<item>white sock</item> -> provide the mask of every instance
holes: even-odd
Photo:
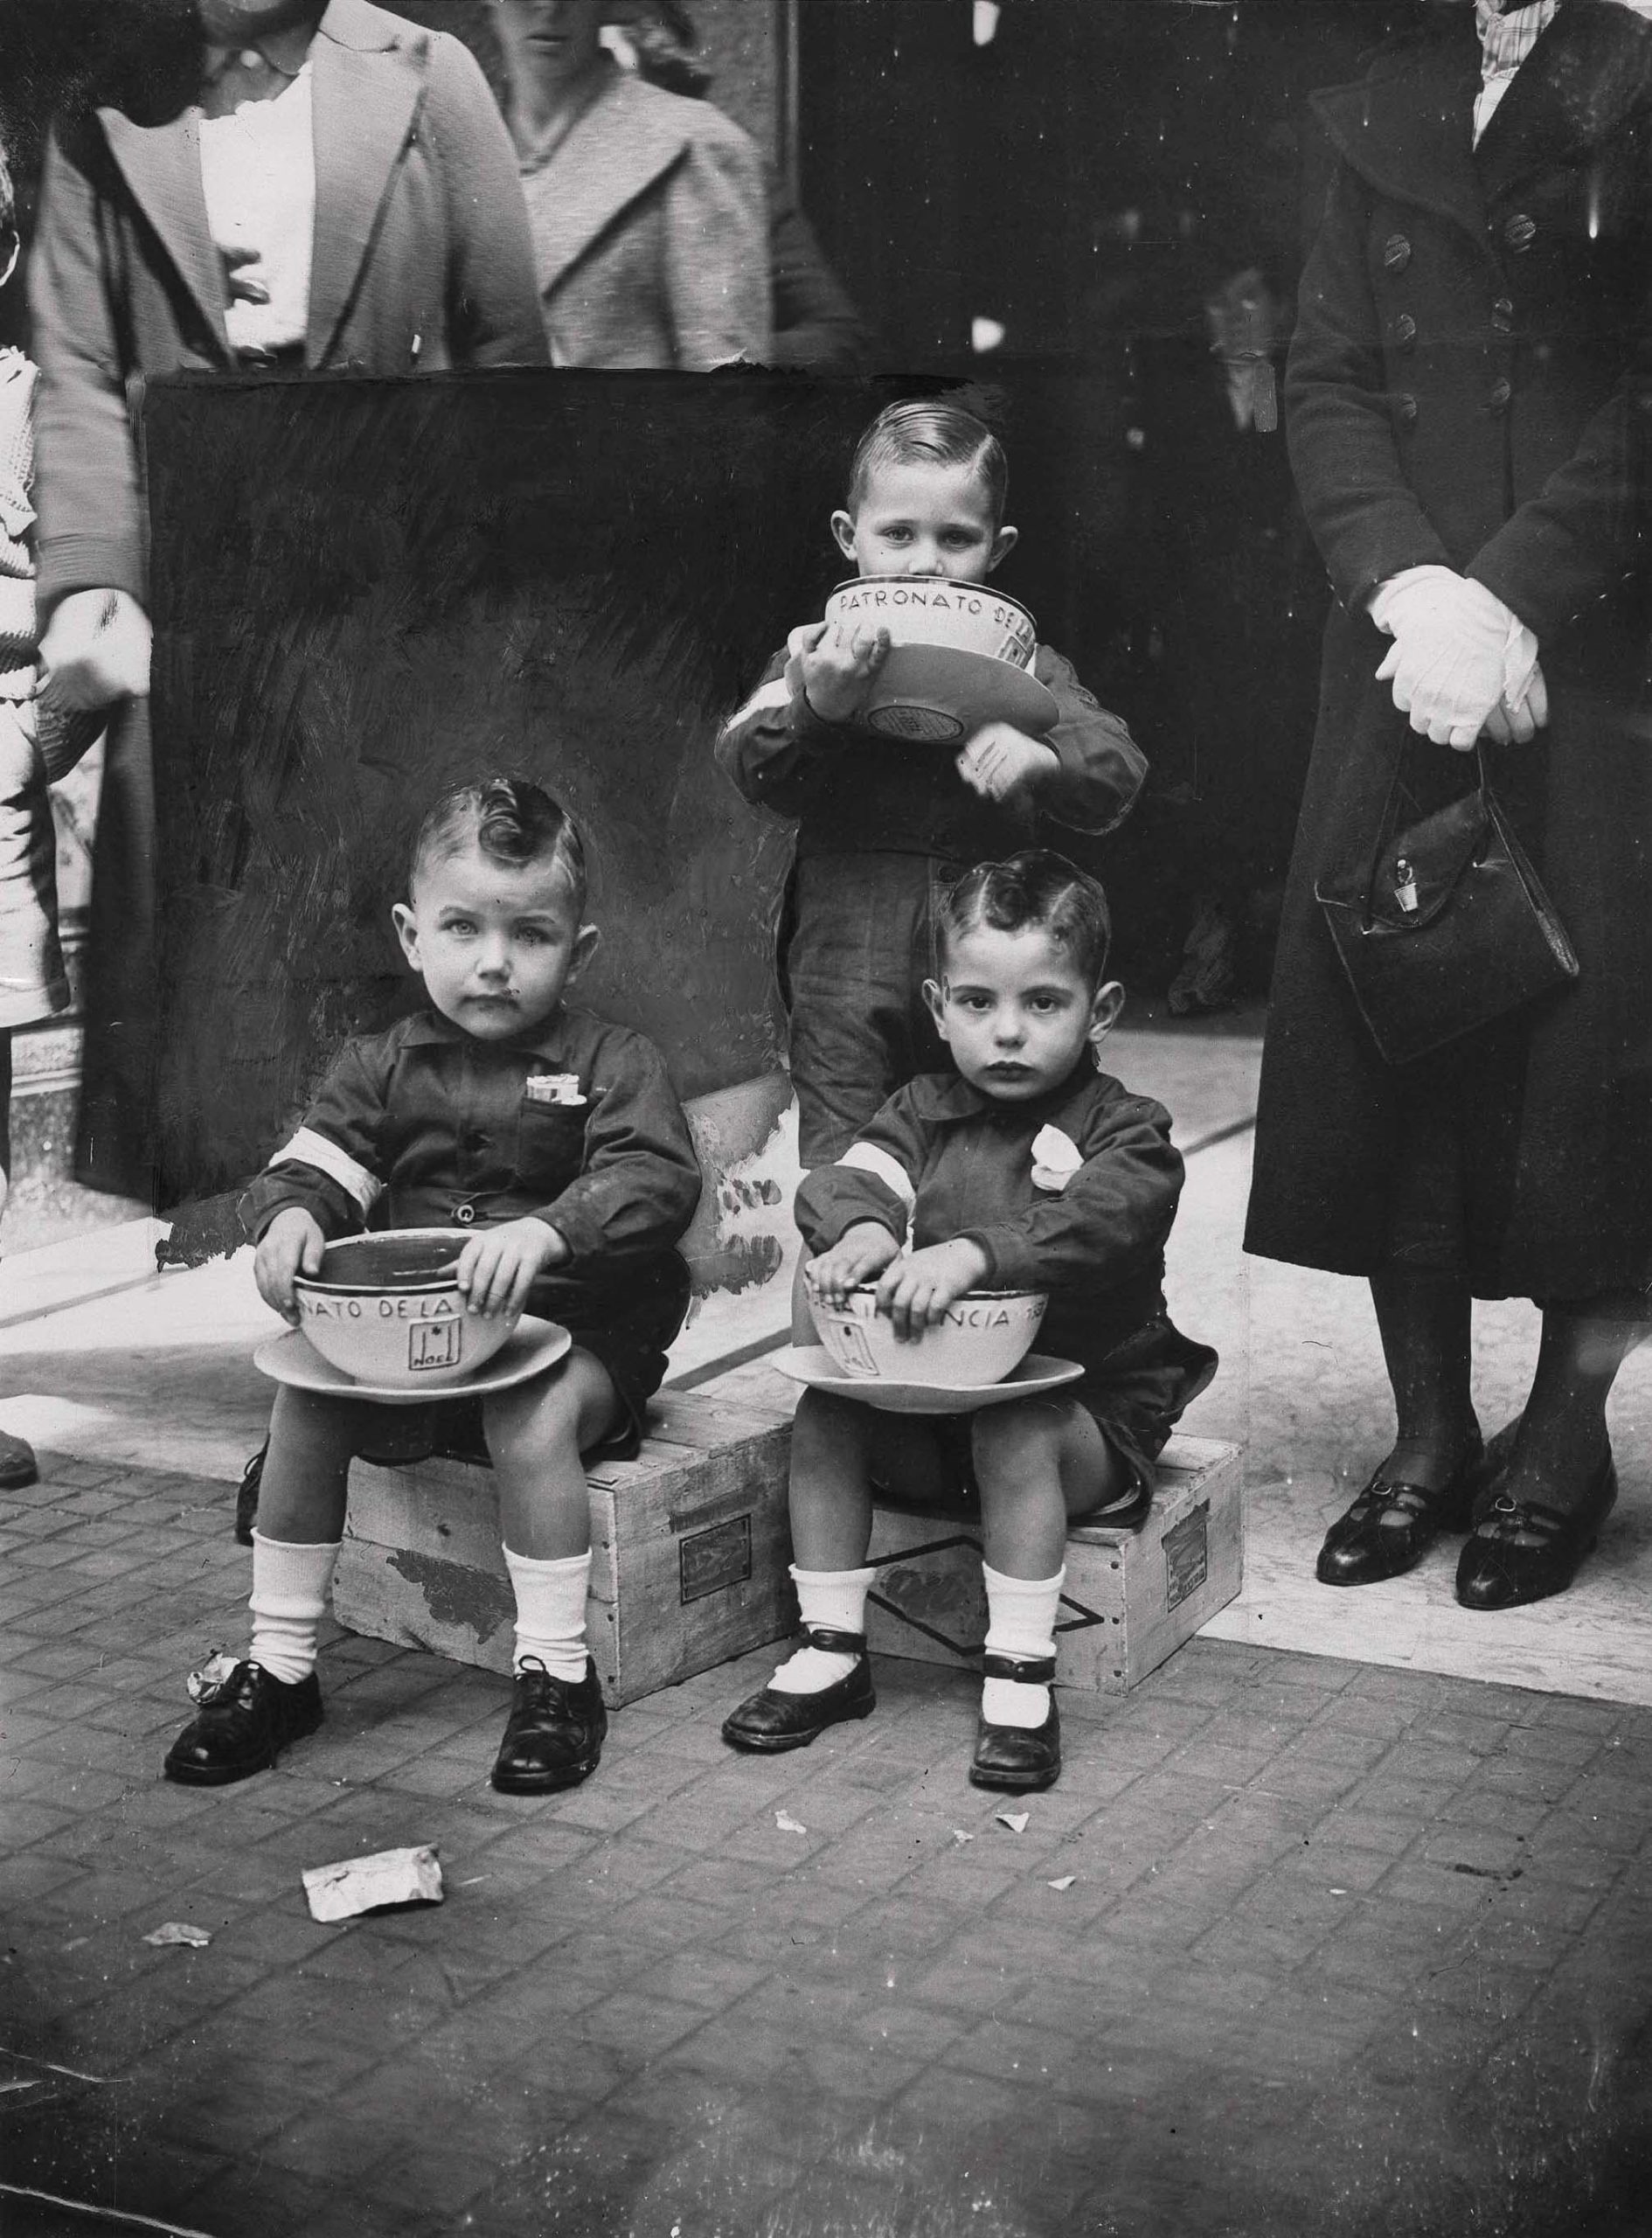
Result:
[[[1065,1567],[1047,1580],[1030,1581],[999,1574],[983,1561],[982,1572],[989,1608],[989,1626],[985,1644],[989,1652],[1035,1660],[1054,1656],[1054,1628]],[[989,1678],[983,1684],[982,1716],[990,1724],[1031,1729],[1040,1727],[1048,1717],[1052,1694],[1048,1685]]]
[[[549,1560],[527,1558],[505,1546],[503,1550],[514,1589],[517,1604],[515,1666],[519,1672],[525,1658],[537,1659],[552,1676],[575,1685],[585,1679],[587,1667],[586,1609],[591,1560],[590,1551],[576,1556]]]
[[[809,1572],[793,1565],[790,1573],[797,1591],[802,1623],[857,1634],[864,1631],[866,1595],[877,1571],[869,1567],[838,1572]],[[769,1683],[779,1691],[800,1694],[816,1693],[849,1675],[857,1658],[853,1655],[804,1646],[779,1668]]]
[[[254,1529],[253,1538],[252,1639],[247,1657],[281,1683],[295,1684],[309,1675],[316,1663],[319,1624],[324,1611],[340,1543],[291,1543],[267,1539]]]

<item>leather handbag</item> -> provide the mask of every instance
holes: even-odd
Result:
[[[1353,872],[1318,879],[1315,888],[1361,1012],[1383,1058],[1395,1066],[1412,1062],[1576,978],[1579,969],[1567,936],[1489,783],[1479,750],[1477,789],[1404,830],[1396,830],[1401,780],[1396,772],[1374,851]]]

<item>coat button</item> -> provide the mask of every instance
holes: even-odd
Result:
[[[1488,408],[1494,414],[1502,414],[1508,409],[1513,396],[1512,383],[1506,378],[1501,378],[1492,386],[1488,396]]]
[[[1385,269],[1392,274],[1398,274],[1405,270],[1411,259],[1412,248],[1409,240],[1403,234],[1396,233],[1390,236],[1384,246],[1383,261]]]
[[[1410,314],[1402,314],[1395,323],[1394,337],[1397,348],[1404,352],[1413,349],[1418,330],[1415,319]]]
[[[1537,230],[1535,219],[1524,213],[1517,213],[1506,221],[1503,230],[1503,238],[1510,249],[1517,254],[1523,254],[1530,248],[1536,238]]]
[[[1419,409],[1418,400],[1414,395],[1405,393],[1397,397],[1394,407],[1397,420],[1403,429],[1409,430],[1414,427],[1418,420]]]
[[[462,1202],[454,1207],[453,1219],[456,1224],[467,1227],[474,1223],[476,1216],[475,1205]]]
[[[1494,330],[1500,335],[1508,335],[1513,332],[1515,307],[1512,300],[1505,295],[1496,299],[1491,308],[1491,322]]]

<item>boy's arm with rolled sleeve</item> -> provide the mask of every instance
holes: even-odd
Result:
[[[584,1166],[579,1177],[554,1199],[531,1215],[555,1231],[567,1251],[556,1271],[575,1275],[650,1256],[674,1245],[687,1228],[701,1195],[701,1174],[688,1126],[659,1052],[642,1036],[627,1033],[607,1049],[593,1084],[593,1107],[586,1127]]]
[[[817,1255],[831,1249],[851,1227],[870,1222],[885,1228],[899,1246],[906,1241],[918,1186],[926,1162],[929,1135],[913,1109],[909,1090],[902,1089],[882,1107],[837,1162],[807,1173],[795,1198],[795,1218],[808,1248]]]
[[[714,749],[718,765],[750,804],[795,819],[806,807],[810,780],[817,772],[823,748],[828,749],[840,731],[815,714],[803,689],[800,668],[789,649],[774,654],[753,694],[720,729]]]
[[[260,1241],[278,1213],[293,1207],[309,1212],[329,1239],[361,1231],[385,1182],[380,1168],[379,1140],[392,1060],[374,1042],[347,1044],[329,1071],[299,1129],[272,1157],[267,1169],[245,1192],[237,1208],[244,1227],[253,1241]]]
[[[1052,692],[1058,704],[1058,719],[1043,741],[1054,754],[1057,766],[1037,782],[1036,795],[1040,812],[1063,826],[1091,835],[1105,834],[1121,822],[1133,805],[1145,779],[1148,763],[1121,719],[1102,707],[1079,679],[1071,664],[1046,645],[1038,646],[1032,672]]]
[[[1002,1289],[1107,1288],[1126,1281],[1156,1263],[1170,1231],[1183,1179],[1183,1160],[1170,1140],[1170,1116],[1149,1099],[1127,1096],[1095,1106],[1075,1146],[1084,1160],[1059,1191],[1043,1192],[1026,1207],[963,1233],[959,1240],[975,1243],[988,1261],[982,1287]]]

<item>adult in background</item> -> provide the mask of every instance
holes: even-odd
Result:
[[[77,706],[128,703],[110,733],[94,866],[80,1172],[94,1185],[147,1196],[154,959],[145,526],[129,398],[135,379],[181,371],[404,373],[459,366],[545,363],[529,238],[510,145],[479,67],[460,41],[354,0],[183,0],[133,12],[142,30],[128,41],[129,82],[57,123],[47,154],[30,278],[36,351],[41,368],[37,477],[44,660]]]
[[[601,41],[611,0],[496,0],[491,14],[504,73],[506,119],[517,149],[533,239],[544,324],[554,364],[596,368],[706,370],[739,358],[767,363],[771,337],[768,215],[763,158],[749,137],[707,101],[684,98],[622,68]]]
[[[1440,1531],[1474,1526],[1457,1570],[1458,1600],[1478,1609],[1536,1601],[1568,1585],[1616,1497],[1604,1408],[1617,1368],[1652,1310],[1652,786],[1645,718],[1649,596],[1646,460],[1652,395],[1652,27],[1625,0],[1453,1],[1419,34],[1382,52],[1364,81],[1315,99],[1340,161],[1302,288],[1286,387],[1292,463],[1337,596],[1327,633],[1319,721],[1286,905],[1263,1078],[1247,1245],[1258,1254],[1369,1278],[1398,1415],[1397,1442],[1320,1553],[1321,1580],[1351,1586],[1409,1569]],[[1470,750],[1484,733],[1493,782],[1579,958],[1576,983],[1411,1065],[1386,1065],[1359,1017],[1315,893],[1316,879],[1371,859],[1397,770],[1406,824],[1475,782]],[[1470,1392],[1470,1298],[1517,1296],[1542,1307],[1541,1352],[1524,1412],[1488,1469]]]

